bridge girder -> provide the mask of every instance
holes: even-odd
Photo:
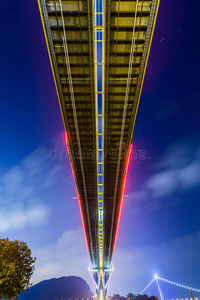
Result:
[[[53,0],[38,0],[48,50],[64,124],[67,135],[67,144],[71,157],[71,161],[77,188],[91,263],[92,274],[97,285],[103,287],[103,299],[106,292],[106,285],[111,275],[104,270],[111,270],[112,258],[115,245],[123,196],[124,184],[127,168],[127,162],[130,151],[134,126],[151,43],[159,4],[159,0],[93,0]],[[98,109],[96,81],[101,82],[96,71],[97,66],[96,55],[97,50],[95,34],[96,29],[104,31],[103,39],[98,41],[102,43],[104,57],[100,64],[104,67],[103,78],[103,111],[102,115],[103,125],[103,168],[100,168],[98,161]],[[99,194],[103,195],[103,226],[99,223],[100,199]],[[101,193],[98,171],[103,169],[103,188]],[[104,20],[102,24],[95,21],[97,14],[104,14]],[[102,11],[94,9],[103,2]],[[100,289],[97,294],[100,298]],[[103,233],[101,240],[101,229]]]

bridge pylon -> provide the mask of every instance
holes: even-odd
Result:
[[[99,271],[98,289],[97,290],[97,300],[105,300],[106,298],[105,282],[105,274],[103,268],[100,268]]]

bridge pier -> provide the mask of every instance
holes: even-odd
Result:
[[[97,298],[97,300],[106,300],[106,296],[105,289],[98,289]]]
[[[96,299],[99,300],[106,300],[108,288],[109,282],[111,277],[114,270],[112,263],[110,269],[104,268],[93,269],[91,265],[90,266],[88,270],[89,271],[94,283],[96,294]]]
[[[106,300],[106,296],[105,283],[104,272],[103,268],[100,268],[99,271],[98,285],[97,294],[97,300]]]

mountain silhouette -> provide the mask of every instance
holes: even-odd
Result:
[[[20,296],[19,294],[18,300],[67,300],[71,299],[71,300],[92,298],[92,294],[89,287],[89,286],[85,280],[84,280],[80,277],[73,276],[69,276],[67,277],[55,278],[43,281],[31,287],[30,290],[25,290]]]

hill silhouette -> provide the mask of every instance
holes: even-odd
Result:
[[[88,285],[87,282],[80,277],[73,276],[69,276],[67,277],[55,278],[43,281],[31,287],[30,290],[24,291],[20,296],[19,294],[18,300],[67,300],[72,299],[70,300],[91,298],[92,294]]]

